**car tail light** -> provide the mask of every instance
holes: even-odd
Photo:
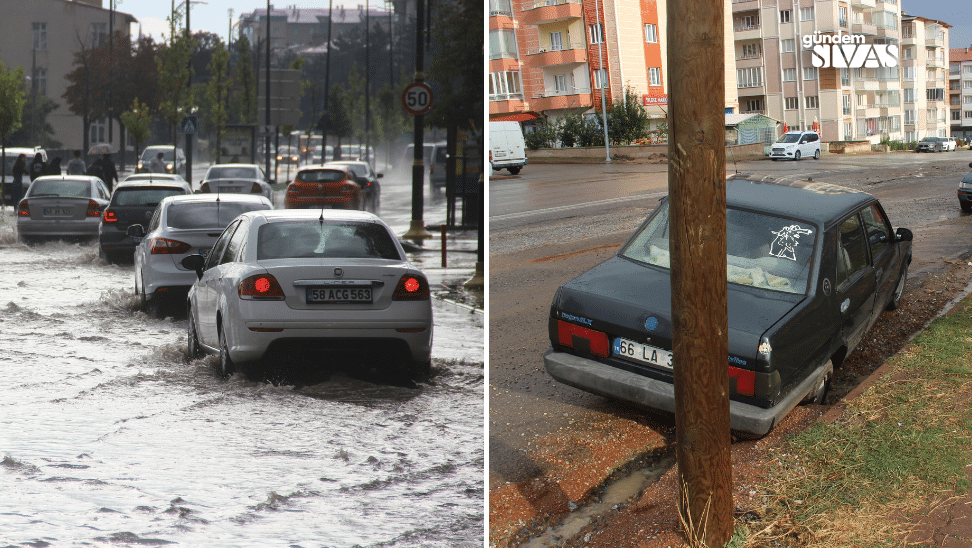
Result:
[[[25,198],[19,205],[18,210],[18,215],[28,217],[30,216],[30,212],[28,202]]]
[[[751,397],[755,397],[755,380],[756,376],[755,372],[738,368],[730,365],[728,368],[728,375],[736,379],[736,392],[741,395]]]
[[[187,243],[179,241],[163,238],[153,238],[150,243],[151,245],[151,254],[182,254],[187,252],[191,249],[191,245]]]
[[[251,189],[251,193],[256,194],[262,194],[263,190],[260,184],[255,182],[252,186]]]
[[[254,300],[284,300],[285,296],[281,287],[275,278],[269,274],[258,274],[245,279],[238,285],[238,292],[241,299]]]
[[[210,187],[208,182],[204,182],[201,184],[200,191],[203,193],[210,193]]]
[[[118,220],[116,213],[112,210],[108,209],[105,209],[102,218],[103,222],[108,223],[117,222]]]
[[[430,289],[427,281],[424,277],[411,275],[406,274],[401,278],[396,287],[393,296],[393,301],[405,301],[430,300]]]
[[[602,332],[583,327],[578,325],[558,320],[558,341],[560,345],[577,350],[584,350],[582,341],[587,341],[586,346],[588,346],[592,354],[598,356],[605,357],[609,356],[609,343],[607,334]]]
[[[93,200],[89,200],[88,205],[86,216],[89,217],[102,217],[102,211],[99,203]]]

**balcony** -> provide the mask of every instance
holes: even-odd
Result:
[[[560,49],[544,48],[528,50],[526,53],[532,65],[538,67],[560,65],[578,63],[586,63],[588,60],[586,45],[582,43],[568,43],[563,45]]]
[[[558,110],[572,108],[589,107],[593,106],[590,89],[573,87],[567,90],[546,90],[541,94],[536,96],[530,100],[530,104],[531,110],[539,111],[550,110]]]
[[[535,25],[575,19],[579,19],[583,17],[583,8],[581,0],[538,0],[531,2],[526,2],[519,18],[523,25]]]
[[[852,26],[852,33],[855,34],[877,36],[877,29],[876,25],[872,23],[862,22],[855,22]]]

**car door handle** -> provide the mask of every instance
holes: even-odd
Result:
[[[840,306],[840,312],[842,313],[846,313],[849,308],[850,304],[850,302],[849,298],[843,301]]]

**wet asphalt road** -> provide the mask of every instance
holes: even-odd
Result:
[[[271,382],[241,375],[220,379],[213,356],[186,362],[185,318],[152,319],[139,310],[131,265],[110,265],[98,258],[97,243],[49,242],[29,247],[17,244],[10,207],[0,222],[0,365],[0,485],[0,544],[15,546],[124,546],[177,544],[189,546],[482,546],[484,533],[484,326],[481,297],[458,289],[471,274],[475,256],[466,240],[449,244],[466,250],[452,254],[447,268],[440,267],[438,253],[413,253],[410,258],[429,276],[434,294],[433,378],[427,383],[409,383],[377,371],[353,371],[336,364],[328,371],[283,370]],[[392,178],[383,180],[382,215],[399,235],[408,227],[410,185]],[[441,199],[427,198],[426,222],[439,222],[445,208]]]
[[[673,441],[673,421],[668,417],[632,407],[559,384],[544,373],[541,355],[549,346],[547,319],[551,297],[559,285],[612,256],[667,191],[667,164],[632,163],[592,164],[534,164],[524,169],[518,177],[499,177],[490,181],[490,268],[489,489],[542,476],[545,469],[565,458],[579,468],[599,447],[611,448],[614,442],[603,434],[635,428],[641,438],[633,451],[663,446]],[[845,156],[825,155],[820,161],[778,162],[755,160],[728,164],[727,170],[776,176],[784,175],[835,183],[860,189],[879,196],[894,226],[909,227],[915,232],[914,259],[908,278],[917,279],[942,269],[942,258],[954,258],[969,252],[972,216],[961,213],[955,193],[959,179],[969,170],[972,152],[966,150],[937,154],[906,153]]]

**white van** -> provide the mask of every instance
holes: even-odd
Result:
[[[489,160],[493,170],[498,171],[505,168],[512,174],[518,174],[522,167],[526,165],[528,161],[525,154],[525,143],[523,133],[518,122],[508,121],[500,121],[496,122],[489,122]]]
[[[779,140],[772,145],[770,156],[771,160],[784,159],[788,159],[799,160],[805,157],[813,157],[815,160],[820,158],[821,151],[819,135],[813,131],[788,131],[781,136]]]

